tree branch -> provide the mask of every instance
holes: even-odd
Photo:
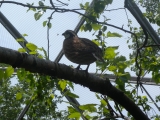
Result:
[[[44,9],[42,8],[53,10],[55,10],[55,12],[63,13],[68,12],[73,12],[78,14],[92,21],[93,22],[100,24],[105,25],[118,29],[127,33],[129,33],[135,36],[136,38],[136,34],[128,30],[123,29],[123,27],[119,27],[111,24],[105,23],[107,22],[102,22],[95,20],[94,20],[88,16],[80,12],[77,11],[80,10],[86,10],[84,9],[70,9],[60,8],[56,6],[48,7],[50,6],[37,6],[27,5],[22,3],[11,1],[0,1],[0,3],[10,3],[20,5],[24,7],[33,8],[40,8]]]
[[[24,69],[31,72],[35,72],[52,76],[59,78],[68,80],[77,84],[87,87],[92,91],[100,93],[108,96],[124,107],[136,120],[149,120],[149,119],[140,109],[136,104],[121,91],[116,88],[110,83],[109,79],[105,79],[107,80],[98,77],[94,75],[88,74],[87,77],[85,71],[77,70],[67,66],[64,64],[56,63],[48,60],[40,59],[32,55],[29,55],[25,53],[20,53],[16,51],[6,48],[0,47],[0,63],[3,63],[11,65],[14,67],[22,68],[26,68]]]

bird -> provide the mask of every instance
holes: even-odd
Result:
[[[80,66],[83,65],[87,65],[87,67],[85,71],[88,72],[88,67],[89,69],[90,64],[98,60],[99,61],[104,62],[103,57],[102,49],[98,47],[99,46],[90,40],[86,38],[79,38],[77,34],[73,31],[71,30],[67,30],[62,34],[65,38],[65,40],[63,42],[63,50],[64,54],[68,60],[69,60],[74,63],[78,64],[77,68],[75,69],[80,69]]]

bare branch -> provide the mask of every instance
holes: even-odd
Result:
[[[133,35],[137,38],[136,36],[137,35],[132,32],[128,30],[126,30],[121,27],[116,26],[111,24],[109,24],[105,22],[100,22],[96,20],[94,20],[88,16],[85,15],[77,11],[80,10],[85,10],[83,9],[71,9],[59,8],[55,6],[55,8],[47,6],[41,7],[43,6],[35,6],[27,5],[22,3],[10,1],[0,1],[0,3],[11,3],[19,5],[26,7],[33,8],[43,8],[47,9],[54,10],[57,12],[62,13],[69,12],[73,12],[78,14],[92,21],[93,22],[104,25],[108,25],[109,26],[123,31],[127,33],[129,33]]]

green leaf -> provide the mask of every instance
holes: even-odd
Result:
[[[102,26],[103,25],[95,24],[91,24],[92,28],[95,30],[99,30]]]
[[[123,75],[125,76],[121,76],[118,78],[124,82],[125,83],[129,81],[127,80],[129,80],[127,76]]]
[[[53,99],[54,98],[54,94],[50,94],[50,98]]]
[[[99,95],[97,93],[95,94],[98,100],[99,99],[100,99]]]
[[[2,70],[0,70],[0,79],[1,81],[4,77],[4,71]]]
[[[87,30],[91,31],[92,30],[92,26],[88,23],[86,25],[85,23],[84,30],[84,31],[88,31]]]
[[[29,50],[34,51],[37,49],[37,46],[31,43],[27,43],[26,46]]]
[[[6,80],[8,78],[11,77],[12,73],[13,75],[14,69],[12,67],[8,67],[5,71],[5,75],[4,76]]]
[[[160,20],[157,20],[156,22],[159,27],[160,25]]]
[[[36,21],[40,19],[40,18],[43,14],[40,12],[38,12],[34,14],[34,17]]]
[[[99,46],[100,46],[100,45],[99,41],[95,40],[92,40],[92,42],[93,42]]]
[[[124,82],[118,78],[116,78],[116,81],[115,81],[118,86],[120,90],[125,91],[125,82]]]
[[[80,31],[82,31],[86,28],[85,27],[83,24],[80,28]]]
[[[37,2],[39,3],[39,6],[44,6],[44,3],[41,1]]]
[[[86,2],[84,6],[83,5],[84,9],[87,9],[89,6],[89,2]]]
[[[68,110],[70,113],[74,113],[78,111],[77,110],[71,106],[68,106]]]
[[[61,90],[62,88],[62,91],[66,88],[67,82],[64,80],[59,80],[58,85],[59,83]]]
[[[53,24],[49,23],[46,25],[50,28],[53,26],[51,25]]]
[[[142,96],[143,99],[146,99],[148,97],[146,96]]]
[[[23,38],[19,38],[15,40],[18,42],[24,42],[24,39]]]
[[[30,8],[26,11],[28,12],[30,10],[34,11],[35,12],[36,12],[36,8]]]
[[[115,50],[118,48],[114,47],[110,47],[106,48],[105,52],[105,56],[103,56],[107,59],[111,59],[115,58],[116,55]]]
[[[68,81],[67,83],[74,91],[74,86],[72,82]]]
[[[65,95],[69,96],[73,98],[79,98],[79,96],[75,94],[68,91],[67,91]]]
[[[20,100],[22,97],[22,92],[21,94],[20,92],[16,94],[16,100]]]
[[[108,113],[110,113],[110,110],[105,107],[103,107],[103,112],[107,114]]]
[[[108,69],[110,71],[116,71],[117,69],[117,67],[115,66],[109,66]]]
[[[106,0],[107,4],[112,4],[113,0],[107,0],[107,2]]]
[[[46,101],[49,106],[53,105],[52,104],[52,98],[51,97],[46,100]]]
[[[42,46],[42,50],[46,59],[48,60],[48,57],[47,52]]]
[[[34,55],[38,53],[35,51],[31,51],[33,52],[29,52],[29,54]]]
[[[96,1],[94,7],[94,11],[97,13],[102,13],[104,11],[106,3],[104,2],[106,1]]]
[[[29,35],[26,34],[22,34],[23,37],[24,35],[24,37]]]
[[[102,99],[101,101],[100,101],[103,106],[106,106],[107,105],[106,101]]]
[[[43,23],[43,27],[45,27],[47,23],[47,21],[44,21]]]
[[[116,62],[123,61],[123,62],[126,61],[126,57],[124,56],[120,56],[116,57]]]
[[[82,110],[88,110],[90,112],[96,112],[97,110],[95,106],[98,104],[87,104],[85,105],[81,105],[78,107]]]
[[[153,71],[152,74],[152,78],[156,83],[156,84],[160,83],[160,76],[159,72],[157,72]]]
[[[107,26],[103,26],[102,30],[104,33],[107,29]]]
[[[18,69],[17,72],[17,76],[20,81],[24,80],[26,77],[27,73],[28,72],[23,69]],[[27,80],[26,81],[27,83]]]
[[[27,51],[23,48],[19,48],[18,51],[22,53],[26,52]]]
[[[81,2],[80,4],[80,8],[83,9],[84,9],[84,6]]]
[[[78,111],[77,110],[71,106],[68,106],[68,110],[70,113],[74,113]]]
[[[74,112],[76,113],[72,113],[67,117],[70,118],[76,118],[78,120],[80,117],[80,113],[78,112]]]
[[[110,31],[107,33],[107,37],[121,37],[123,36],[119,34],[114,32],[112,34]]]

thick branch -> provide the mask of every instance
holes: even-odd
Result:
[[[16,51],[9,49],[1,47],[0,48],[0,63],[3,63],[12,65],[14,67],[24,68],[29,71],[48,75],[53,76],[59,78],[68,80],[77,84],[79,84],[89,88],[91,91],[98,92],[104,95],[106,95],[108,96],[121,105],[131,114],[132,114],[135,119],[138,120],[149,120],[149,118],[142,112],[138,106],[121,91],[116,88],[110,83],[109,79],[104,80],[104,79],[98,77],[90,74],[86,78],[86,73],[83,71],[77,70],[69,67],[63,64],[57,63],[47,60],[36,58],[35,56],[29,55],[25,53],[20,53]]]

